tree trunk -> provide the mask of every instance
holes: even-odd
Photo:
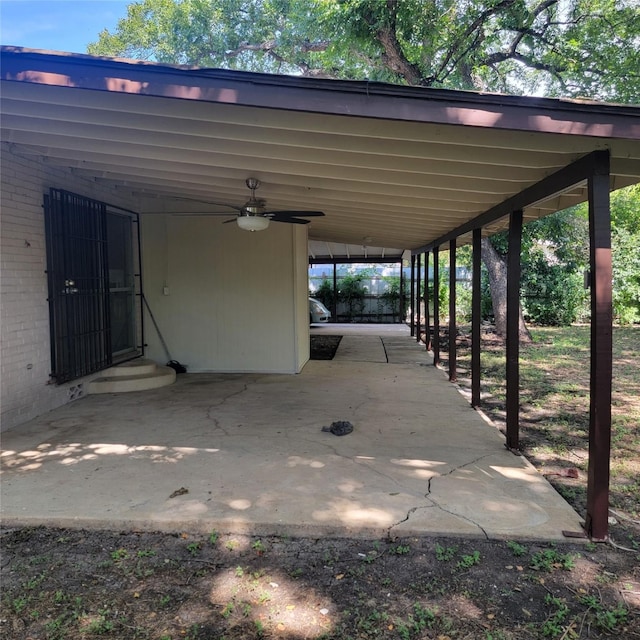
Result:
[[[507,302],[507,264],[500,256],[491,243],[489,238],[483,238],[481,244],[481,258],[486,267],[488,272],[496,332],[501,338],[506,338]],[[521,342],[532,342],[532,337],[525,324],[521,305],[519,305],[519,334]]]

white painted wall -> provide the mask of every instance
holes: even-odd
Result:
[[[252,233],[242,231],[233,224],[222,225],[220,218],[179,218],[164,216],[142,216],[143,270],[145,292],[174,358],[188,364],[190,371],[269,372],[298,373],[309,358],[309,338],[307,296],[307,238],[306,227],[273,223],[267,231]],[[50,384],[50,344],[43,200],[50,187],[59,188],[135,211],[137,202],[100,184],[75,176],[68,170],[47,164],[36,156],[19,156],[5,143],[0,144],[0,427],[5,430],[83,396],[85,383],[96,375],[59,385]],[[167,360],[149,316],[145,313],[145,329],[148,346],[147,355],[163,363]],[[163,295],[163,286],[169,286],[169,295]]]
[[[306,227],[274,223],[265,231],[252,233],[240,230],[235,224],[223,224],[220,217],[185,217],[155,214],[142,215],[143,270],[144,292],[172,357],[187,365],[190,372],[261,372],[298,373],[309,358],[309,332],[307,302],[307,236]],[[168,359],[156,331],[147,314],[145,329],[148,356],[160,361]]]
[[[97,183],[74,176],[70,171],[45,164],[37,156],[22,157],[11,152],[9,145],[3,142],[0,146],[0,330],[1,346],[0,369],[0,427],[5,430],[84,395],[83,384],[91,378],[80,379],[57,386],[49,383],[50,361],[49,313],[47,299],[46,250],[44,230],[43,197],[50,187],[64,189],[121,207],[135,209],[132,202]]]
[[[296,313],[296,324],[297,338],[296,345],[298,370],[299,372],[310,358],[309,315],[308,299],[309,295],[308,273],[309,263],[308,238],[307,228],[303,226],[290,225],[295,236],[294,251],[294,261],[296,277],[294,285],[294,301]]]

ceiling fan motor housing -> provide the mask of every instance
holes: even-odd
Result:
[[[233,205],[223,205],[238,210],[237,218],[226,220],[223,224],[231,223],[235,220],[239,228],[249,231],[259,231],[268,229],[270,221],[293,224],[309,224],[307,217],[325,216],[322,211],[284,210],[267,211],[266,200],[256,198],[255,191],[261,186],[261,182],[256,178],[251,177],[246,179],[246,185],[251,191],[251,195],[248,201],[240,208]],[[222,213],[213,213],[209,215],[227,215]]]
[[[241,215],[264,215],[265,211],[264,201],[256,199],[252,197],[243,207],[242,210]]]

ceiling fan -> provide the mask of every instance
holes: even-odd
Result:
[[[324,212],[318,211],[282,210],[276,211],[267,211],[265,201],[256,198],[255,191],[260,187],[261,183],[258,178],[246,178],[246,184],[252,193],[249,199],[241,208],[234,205],[223,205],[238,210],[237,217],[225,221],[224,223],[236,222],[241,229],[249,231],[258,231],[266,229],[271,221],[295,224],[309,224],[309,220],[303,218],[324,216]],[[226,213],[212,212],[201,214],[189,214],[192,215],[230,215]]]

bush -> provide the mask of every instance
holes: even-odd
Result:
[[[614,229],[612,236],[613,264],[613,306],[614,316],[620,324],[629,324],[640,322],[640,253],[637,249],[640,245],[640,230],[633,233],[624,228]]]
[[[322,282],[316,291],[309,294],[312,297],[316,298],[329,309],[333,309],[335,297],[332,281],[331,283],[327,277],[323,277]]]
[[[396,315],[399,319],[400,311],[400,284],[401,280],[399,276],[383,276],[382,280],[385,282],[386,290],[382,293],[381,298],[386,304],[391,311],[393,323],[396,321]],[[404,294],[405,304],[406,302],[407,284],[405,280],[403,283],[405,289]]]
[[[346,313],[348,321],[352,321],[356,316],[361,315],[364,308],[364,299],[366,294],[366,290],[362,283],[366,274],[351,274],[342,277],[339,285],[338,296],[338,300],[346,304]]]
[[[521,282],[523,311],[526,319],[537,324],[557,326],[567,325],[575,322],[582,313],[585,307],[588,293],[584,286],[583,275],[571,270],[562,264],[551,264],[542,252],[537,252],[530,257],[528,267],[522,274]]]

